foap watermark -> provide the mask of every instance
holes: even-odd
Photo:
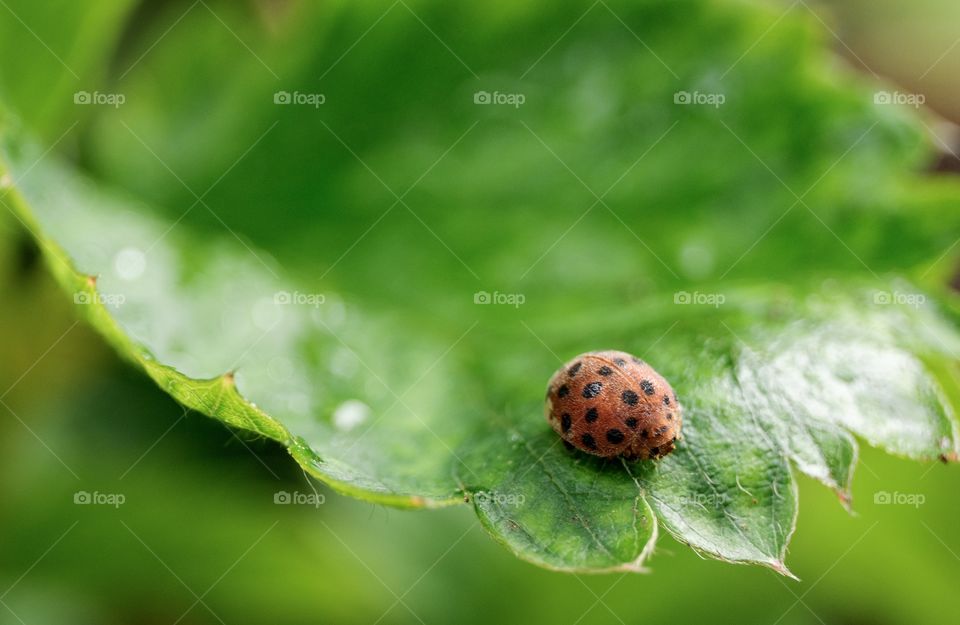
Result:
[[[926,303],[926,296],[921,293],[905,293],[897,291],[875,291],[873,297],[873,303],[877,305],[905,305],[918,309]]]
[[[103,505],[112,506],[118,508],[125,503],[127,497],[122,493],[102,493],[98,491],[91,492],[85,491],[76,491],[73,496],[73,501],[75,505]]]
[[[881,105],[889,105],[889,104],[914,106],[914,108],[918,108],[924,104],[926,99],[924,94],[905,93],[898,91],[879,91],[874,94],[874,104]]]
[[[693,105],[712,106],[718,108],[725,103],[726,99],[725,94],[721,93],[716,93],[695,91],[691,92],[685,91],[679,91],[674,93],[674,104],[681,105]]]
[[[688,495],[684,495],[679,498],[678,503],[685,506],[690,505],[706,508],[721,508],[727,505],[730,501],[730,497],[725,493],[695,493]]]
[[[673,304],[682,305],[701,305],[712,306],[718,308],[725,303],[726,297],[721,293],[703,293],[696,291],[692,292],[682,291],[674,292]]]
[[[924,494],[920,493],[903,493],[896,491],[892,492],[886,491],[878,491],[874,493],[874,504],[879,505],[904,505],[911,506],[918,508],[925,503],[926,498]]]
[[[325,302],[325,298],[324,294],[318,293],[302,293],[298,291],[291,292],[285,291],[280,291],[274,294],[274,303],[280,305],[288,305],[311,306],[318,309]]]
[[[74,92],[73,100],[76,105],[100,105],[111,106],[118,108],[125,103],[126,99],[125,95],[121,93],[104,93],[97,91],[92,92],[82,91]]]
[[[318,493],[305,493],[297,491],[292,492],[282,491],[274,492],[273,502],[277,505],[306,505],[318,508],[325,503],[325,495]]]
[[[483,105],[505,105],[514,106],[514,108],[518,108],[525,103],[525,95],[522,93],[507,93],[498,91],[490,92],[481,90],[474,93],[473,99],[474,104]]]
[[[326,102],[326,98],[325,94],[319,93],[305,93],[297,91],[292,92],[284,91],[279,91],[274,93],[273,102],[278,105],[303,105],[312,106],[317,109]]]
[[[125,295],[121,294],[114,294],[94,292],[94,293],[79,291],[74,293],[74,303],[80,305],[87,305],[98,304],[113,307],[118,307],[125,303],[126,299]]]
[[[523,506],[526,500],[525,495],[521,494],[493,493],[481,491],[473,494],[473,499],[478,505],[493,504],[502,507],[518,507]]]
[[[492,293],[485,291],[479,291],[474,294],[473,298],[474,304],[481,305],[509,305],[518,308],[525,303],[525,295],[521,293],[502,293],[496,290]]]

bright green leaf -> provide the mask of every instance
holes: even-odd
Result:
[[[223,27],[203,11],[184,18],[185,29],[129,73],[131,112],[101,110],[91,146],[99,174],[166,208],[151,208],[46,156],[8,122],[5,129],[6,204],[31,232],[79,310],[120,352],[186,406],[282,443],[306,470],[346,494],[398,506],[436,506],[469,500],[491,534],[522,558],[561,570],[641,570],[661,528],[705,555],[787,571],[784,558],[798,511],[795,471],[820,479],[847,505],[859,438],[896,454],[923,460],[957,458],[958,334],[955,299],[929,277],[927,267],[955,240],[957,185],[920,180],[913,172],[929,155],[909,116],[874,105],[869,89],[828,67],[817,29],[801,17],[701,1],[595,5],[572,32],[539,58],[581,12],[547,8],[511,22],[454,13],[443,5],[396,5],[353,55],[339,56],[380,13],[365,7],[309,16],[330,35],[284,47],[248,24],[257,49],[294,86],[330,67],[329,100],[322,108],[273,105],[274,82],[236,78],[263,63],[249,57],[194,68],[216,82],[221,64],[244,142],[213,121],[193,139],[191,105],[204,100],[173,72],[193,36]],[[552,370],[576,352],[620,348],[644,357],[671,381],[685,409],[684,437],[677,451],[656,464],[597,460],[566,450],[542,418],[542,391]],[[528,102],[513,110],[473,104],[473,91],[524,91]],[[726,103],[715,108],[674,103],[678,91],[723,93]],[[474,294],[496,291],[524,298],[515,305],[477,305]],[[163,94],[150,94],[147,69],[165,76]],[[397,77],[396,59],[411,49],[422,50]],[[459,60],[419,20],[458,44]],[[922,290],[896,275],[926,277]],[[501,79],[530,69],[528,82]]]

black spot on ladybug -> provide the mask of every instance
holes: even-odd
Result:
[[[634,406],[638,403],[639,397],[634,391],[630,390],[624,390],[621,395],[621,398],[624,403],[631,406]]]
[[[666,425],[660,427],[655,430],[654,435],[657,437],[662,436],[665,431],[670,427]]]
[[[641,388],[647,396],[653,395],[655,391],[654,386],[649,380],[643,379],[640,384]]]
[[[560,398],[566,397],[568,395],[569,391],[569,387],[565,384],[559,387],[557,391],[557,396]]]
[[[618,444],[622,442],[625,437],[622,431],[615,429],[611,429],[606,432],[606,438],[610,443],[614,444]]]
[[[635,364],[640,365],[645,365],[644,361],[636,357],[631,357],[632,362]]]
[[[597,420],[599,415],[597,410],[594,406],[586,411],[585,416],[585,420],[591,423]]]
[[[596,442],[592,435],[588,433],[584,433],[581,438],[583,445],[592,450],[596,450]]]
[[[614,362],[617,366],[622,367],[626,365],[626,360],[622,358],[618,358],[614,359]]]
[[[571,426],[571,416],[567,413],[563,413],[561,417],[561,423],[562,430],[565,434],[570,430]]]
[[[625,423],[629,428],[634,429],[637,427],[638,423],[637,419],[633,417],[629,417],[631,418],[626,419]]]
[[[573,377],[578,373],[582,366],[582,361],[578,361],[572,366],[568,370],[568,376]]]
[[[584,386],[582,393],[583,397],[588,399],[593,398],[599,395],[602,389],[602,383],[598,382],[591,382]]]
[[[647,429],[643,429],[642,431],[641,429],[641,437],[646,439],[649,435],[649,433]]]
[[[666,395],[664,395],[663,400],[664,405],[670,405],[670,397]]]
[[[673,413],[668,413],[666,416],[667,420],[673,420]]]
[[[603,366],[598,369],[598,374],[604,376],[608,376],[614,371],[609,367],[607,366]]]

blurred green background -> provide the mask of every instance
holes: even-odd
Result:
[[[687,548],[662,536],[649,575],[582,576],[552,573],[520,561],[486,537],[468,507],[405,513],[344,498],[308,481],[281,447],[234,433],[201,415],[186,412],[114,356],[75,316],[11,217],[0,217],[0,416],[3,473],[0,488],[0,623],[432,623],[449,622],[640,623],[649,620],[779,623],[950,623],[960,618],[952,595],[960,581],[960,526],[955,522],[959,474],[952,466],[911,464],[864,447],[854,486],[855,516],[849,516],[828,490],[801,476],[801,513],[788,561],[802,582],[791,581],[766,570],[701,559]],[[126,85],[125,120],[161,149],[190,187],[206,188],[270,122],[248,137],[234,137],[237,120],[249,117],[238,94],[260,81],[272,91],[275,81],[259,56],[246,49],[244,27],[290,29],[297,2],[210,3],[215,12],[188,2],[100,2],[85,6],[0,3],[0,66],[26,65],[4,81],[4,96],[49,144],[72,133],[59,147],[93,173],[161,206],[180,207],[191,200],[142,150],[130,150],[131,136],[110,116],[86,121],[74,130],[63,101],[35,97],[40,91],[76,88],[74,76],[105,53],[112,61],[106,83]],[[842,0],[824,5],[782,4],[775,10],[816,11],[838,38],[826,38],[838,52],[889,80],[928,94],[930,105],[944,116],[960,119],[960,89],[953,79],[960,64],[960,9],[944,1],[868,3]],[[384,88],[377,81],[391,76],[399,88],[415,74],[463,72],[452,56],[398,49],[389,32],[414,26],[407,18],[369,47],[359,45],[346,57],[357,92]],[[257,176],[282,176],[292,189],[316,170],[289,162],[269,164],[270,150],[239,170],[241,182],[224,186],[210,203],[238,206],[231,223],[261,245],[280,234],[259,230]],[[354,20],[330,20],[330,32],[307,31],[297,36],[334,40],[316,75],[359,37],[385,7],[371,5]],[[389,110],[371,124],[361,109],[334,112],[353,145],[374,144],[389,125]],[[354,284],[381,260],[374,257],[331,274],[341,289],[373,301],[392,301],[390,295]],[[477,31],[524,18],[522,6],[497,2],[488,12],[476,8]],[[370,220],[353,215],[318,245],[356,237]],[[882,492],[923,494],[922,505],[876,505],[875,496]],[[81,493],[122,494],[122,505],[75,505],[75,496]],[[312,495],[317,488],[322,505],[275,505],[277,492]],[[297,64],[297,49],[260,51],[277,70]],[[166,41],[125,84],[127,68],[159,38]],[[367,188],[353,183],[331,191],[323,180],[310,182],[317,198]],[[288,215],[292,230],[310,218],[310,196]],[[195,92],[164,92],[165,76],[199,85]],[[535,34],[548,45],[580,11],[557,15],[557,32]],[[119,50],[96,50],[108,42],[107,27],[123,33]],[[246,63],[247,71],[219,77],[219,62]],[[219,228],[202,210],[190,217],[196,227]],[[313,7],[315,28],[338,4]],[[423,169],[418,163],[389,183],[397,187]],[[217,102],[200,86],[218,80]],[[178,20],[189,9],[206,18]],[[948,147],[952,133],[936,126]],[[49,49],[47,41],[63,42],[64,49]],[[84,36],[57,37],[60,29]],[[71,70],[58,60],[69,55]]]

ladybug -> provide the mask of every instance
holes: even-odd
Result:
[[[582,354],[569,361],[553,375],[548,385],[545,406],[545,418],[566,443],[586,453],[606,458],[622,457],[629,460],[660,458],[672,452],[680,436],[682,423],[682,409],[672,388],[666,380],[644,361],[622,351],[606,350]]]

